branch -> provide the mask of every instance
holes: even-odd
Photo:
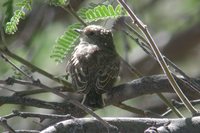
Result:
[[[48,78],[63,84],[70,90],[72,90],[70,84],[71,86],[71,84],[64,80],[57,78],[51,74],[43,70],[36,66],[24,59],[14,53],[13,53],[6,48],[2,49],[0,49],[2,53],[5,53],[3,54],[7,55],[17,61],[28,67],[34,71],[36,71],[41,74],[47,77],[48,77]]]
[[[175,119],[164,119],[144,118],[130,118],[122,117],[120,118],[102,118],[106,121],[117,127],[118,127],[120,133],[143,133],[146,129],[146,133],[153,130],[154,132],[157,131],[156,133],[199,133],[200,129],[200,117],[187,118]],[[62,131],[69,132],[77,132],[98,133],[107,132],[106,128],[98,121],[94,119],[90,118],[81,118],[77,119],[62,121],[41,131],[41,133],[47,133],[45,132],[52,133],[58,133]],[[111,131],[108,133],[116,133],[116,131]]]
[[[173,59],[173,61],[176,61],[192,55],[191,54],[190,51],[198,47],[200,40],[199,35],[200,37],[200,22],[196,24],[195,24],[187,29],[178,33],[175,33],[170,40],[170,41],[165,44],[161,49],[163,49],[163,55],[164,55],[170,59]],[[149,62],[150,61],[146,61],[149,60],[148,56],[146,56],[146,55],[139,60],[133,60],[136,59],[131,57],[137,57],[136,52],[132,52],[129,57],[131,64],[134,65],[138,69],[144,71],[142,72],[150,74],[155,73],[160,71],[159,67],[152,59],[151,62],[152,67],[146,67]],[[178,53],[177,51],[178,48]],[[180,48],[181,46],[181,50]]]
[[[148,76],[133,80],[133,81],[126,83],[122,84],[112,88],[110,91],[105,94],[106,98],[105,99],[105,103],[107,106],[113,104],[117,104],[126,100],[140,96],[145,95],[157,93],[174,93],[174,92],[167,79],[166,76],[162,75],[155,75],[151,76]],[[73,105],[69,103],[65,102],[64,103],[50,102],[34,99],[33,98],[21,97],[17,95],[12,95],[14,96],[0,96],[1,105],[2,104],[19,104],[28,106],[32,106],[40,108],[53,109],[62,112],[67,113],[73,115],[71,116],[80,117],[85,116],[84,112]],[[182,90],[186,95],[192,99],[196,99],[199,98],[199,94],[194,91],[189,89],[180,79],[175,78],[178,83],[182,89]],[[28,81],[26,82],[21,81],[20,83],[17,79],[18,82],[14,82],[17,84],[22,84],[27,83],[27,85],[34,85],[32,84],[28,84]],[[198,79],[192,79],[196,81],[200,86],[200,80]],[[7,82],[0,80],[0,84],[4,84]]]
[[[184,105],[184,104],[174,99],[172,99],[172,103],[174,107],[179,108],[183,107]],[[200,104],[200,99],[196,100],[189,101],[194,105],[194,106]],[[168,110],[160,116],[164,117],[171,113],[173,111],[170,109]]]
[[[56,110],[60,112],[65,112],[65,107],[66,109],[68,104],[64,103],[53,102],[49,102],[45,101],[32,98],[23,97],[19,97],[19,96],[14,95],[12,96],[0,96],[0,105],[5,104],[17,104],[27,106],[37,107],[40,108],[51,109]]]
[[[150,45],[148,41],[146,41],[146,39],[141,35],[133,28],[128,24],[122,20],[120,21],[119,21],[121,25],[124,25],[138,37],[138,38],[133,37],[132,35],[127,32],[128,31],[123,30],[123,32],[137,43],[142,49],[145,53],[151,57],[156,61],[157,61],[156,57],[154,56],[152,52],[154,52],[150,49],[149,45]],[[164,55],[164,58],[166,62],[169,66],[173,68],[173,70],[170,70],[174,73],[178,73],[185,78],[188,83],[188,85],[192,88],[198,92],[196,93],[200,93],[200,92],[196,89],[200,87],[193,81],[192,81],[190,77],[185,73],[175,64],[166,57]],[[142,41],[141,43],[139,40],[139,39]],[[174,76],[176,76],[175,74]],[[185,82],[184,80],[183,82]]]
[[[118,0],[118,1],[125,9],[128,13],[129,17],[131,18],[134,23],[140,30],[145,36],[150,45],[149,45],[151,48],[155,56],[163,71],[166,75],[167,76],[170,83],[177,95],[180,99],[185,105],[186,108],[190,111],[192,115],[194,115],[198,114],[198,112],[192,105],[189,101],[187,97],[184,94],[179,86],[175,80],[175,79],[169,69],[166,62],[165,61],[163,56],[158,48],[149,31],[148,30],[147,26],[143,24],[143,22],[139,19],[137,17],[133,11],[130,8],[124,1],[125,0]]]
[[[65,115],[49,114],[38,113],[28,112],[21,112],[17,110],[14,110],[13,113],[12,113],[8,115],[3,117],[4,118],[7,120],[11,118],[13,118],[17,116],[19,117],[26,118],[39,118],[41,122],[42,121],[45,119],[54,119],[65,120],[75,118],[70,115]]]
[[[125,22],[123,18],[119,19],[118,19],[115,24],[115,27],[113,28],[121,30],[122,29],[123,33],[124,33],[136,42],[146,53],[154,59],[156,60],[157,59],[153,56],[152,51],[149,46],[149,44],[144,37],[140,35],[137,31]],[[174,107],[168,99],[166,98],[165,97],[162,93],[156,93],[159,98],[169,107],[170,107],[177,116],[181,118],[184,116],[176,109]],[[139,37],[139,38],[136,38],[134,37],[125,30],[122,28],[118,29],[120,28],[118,27],[123,26],[125,25],[130,31],[131,31]],[[140,74],[136,74],[140,76],[138,77],[142,77],[142,74],[138,73]],[[141,39],[143,42],[140,42],[139,39]],[[143,43],[144,41],[146,43]],[[129,66],[131,67],[130,64]],[[123,73],[124,75],[124,70]],[[120,26],[119,25],[120,23]]]
[[[15,130],[11,128],[8,124],[6,119],[1,117],[0,118],[0,124],[3,128],[8,130],[9,132],[10,133],[17,133],[14,131]]]
[[[36,87],[42,88],[62,98],[68,102],[69,103],[74,104],[72,105],[76,106],[82,110],[86,112],[100,121],[103,125],[107,127],[108,131],[112,129],[117,129],[108,123],[102,120],[101,117],[96,114],[90,109],[82,104],[77,100],[73,99],[68,96],[67,96],[59,91],[48,86],[40,82],[39,78],[38,80],[34,81],[32,84]],[[15,79],[10,78],[11,80],[11,82],[15,82],[17,80]]]
[[[36,130],[15,130],[16,133],[40,133],[40,131]],[[5,133],[11,133],[9,132],[2,132]]]
[[[114,104],[117,103],[133,98],[144,95],[158,93],[174,93],[174,92],[171,86],[168,81],[167,77],[163,75],[154,75],[152,76],[148,76],[140,78],[124,84],[117,86],[113,88],[107,93],[106,92],[106,97],[105,101],[106,105]],[[188,88],[180,79],[176,78],[175,78],[182,90],[188,97],[193,98],[199,98],[199,94]],[[199,84],[200,84],[200,80],[196,79],[195,82]]]

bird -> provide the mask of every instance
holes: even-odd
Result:
[[[93,108],[101,108],[105,106],[104,101],[102,97],[102,94],[108,91],[112,88],[118,77],[120,66],[120,57],[116,51],[113,39],[112,31],[103,27],[99,25],[89,25],[82,29],[83,30],[78,29],[74,30],[80,34],[80,41],[78,45],[74,49],[68,61],[66,72],[67,71],[71,77],[73,87],[80,93],[84,94],[83,98],[82,103],[88,107]]]

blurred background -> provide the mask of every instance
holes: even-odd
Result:
[[[128,4],[143,22],[143,23],[147,25],[152,36],[164,55],[166,56],[184,71],[188,76],[196,78],[200,77],[200,6],[200,0],[127,0]],[[32,11],[28,12],[24,20],[21,21],[18,27],[20,29],[13,35],[6,35],[7,46],[9,50],[55,76],[61,76],[65,74],[65,70],[67,59],[63,61],[63,63],[58,64],[52,59],[50,57],[56,39],[61,36],[69,25],[78,21],[66,11],[58,7],[48,5],[46,1],[33,0]],[[117,32],[113,31],[115,44],[118,52],[127,62],[133,66],[145,76],[163,73],[157,63],[146,54],[143,51],[136,43],[121,32]],[[162,111],[167,108],[156,95],[149,95],[125,101],[126,104],[142,109],[155,111],[159,112],[159,108]],[[55,111],[51,110],[19,105],[5,104],[0,107],[0,117],[10,113],[15,109],[22,111],[40,112],[51,113]],[[39,120],[27,119],[16,119],[8,122],[13,126],[14,129],[33,129],[43,127],[39,124]],[[113,106],[108,106],[108,107],[95,111],[100,115],[104,117],[108,116],[125,117],[137,115]],[[0,57],[0,80],[4,80],[16,74],[16,71]],[[14,92],[3,89],[5,87],[17,91],[36,89],[28,86],[16,85],[10,86],[0,85],[0,96],[10,95]],[[89,3],[101,3],[106,0],[71,0],[71,5],[76,11],[83,7],[88,7]],[[32,95],[31,97],[43,100],[62,102],[62,99],[50,93],[41,93],[43,94]],[[37,73],[31,73],[35,78],[39,78],[42,82],[50,86],[56,86],[57,84],[53,81]],[[5,10],[2,5],[7,0],[0,0],[0,18],[1,23],[4,16]],[[126,82],[134,79],[126,73],[121,76],[121,82]],[[26,67],[22,66],[19,62],[12,60],[16,65],[24,70],[29,71]],[[172,94],[165,94],[170,98],[176,98],[176,96]],[[21,0],[15,0],[13,4],[14,5]],[[112,27],[112,23],[107,23],[108,27]],[[109,2],[116,4],[115,0]],[[172,113],[169,117],[175,117]],[[0,47],[2,43],[0,39]],[[105,21],[100,24],[105,24]],[[187,110],[184,115],[187,115]],[[18,8],[14,6],[16,10]]]

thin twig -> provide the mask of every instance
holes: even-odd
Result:
[[[39,94],[49,92],[46,90],[41,88],[41,89],[26,90],[20,91],[15,92],[14,95],[21,96],[25,96]],[[51,89],[55,89],[61,92],[61,91],[64,92],[66,91],[64,86],[56,86],[58,87],[54,87]]]
[[[145,112],[143,110],[132,107],[122,103],[117,103],[119,104],[114,104],[114,106],[115,106],[122,109],[126,110],[130,112],[138,114],[142,116],[145,116]]]
[[[113,105],[119,108],[129,112],[137,114],[142,116],[146,116],[145,113],[146,112],[140,109],[138,109],[134,107],[132,107],[120,102],[121,103],[113,104]]]
[[[180,74],[186,79],[185,82],[188,82],[191,86],[190,87],[194,89],[194,90],[200,94],[200,91],[197,89],[200,88],[200,86],[194,81],[186,74],[179,68],[171,61],[166,57],[164,55],[163,57],[169,65],[173,67],[177,73],[178,72]]]
[[[90,109],[85,106],[79,102],[75,100],[71,99],[62,93],[58,92],[60,91],[54,90],[51,88],[43,84],[40,83],[42,82],[38,82],[37,84],[39,88],[40,87],[43,88],[61,97],[67,101],[68,102],[76,106],[85,111],[89,114],[91,115],[98,120],[106,127],[107,127],[108,131],[110,128],[115,128],[107,122],[102,119],[101,117],[96,114]]]
[[[175,106],[177,108],[183,107],[184,105],[184,104],[178,101],[173,99],[172,102],[173,106]],[[200,100],[198,99],[199,100],[194,100],[190,101],[193,105],[197,105],[200,104]],[[172,110],[170,109],[168,110],[164,113],[162,115],[163,117],[169,114],[169,112],[170,114]]]
[[[196,92],[200,93],[200,91],[198,89],[200,86],[188,76],[177,66],[170,60],[167,57],[163,56],[163,57],[167,63],[169,65],[175,69],[175,71],[182,75],[191,86],[191,88],[195,90]],[[155,58],[156,62],[157,60],[153,54],[149,53],[146,49],[147,47],[147,49],[152,51],[149,46],[150,46],[149,42],[141,35],[133,28],[128,24],[129,23],[124,22],[124,25],[131,31],[140,39],[144,42],[143,44],[145,45],[140,45],[140,43],[138,43],[140,47],[144,48],[143,49],[147,54],[152,56],[154,60]],[[125,30],[124,32],[127,34],[128,34]],[[133,37],[130,38],[132,38],[135,40]],[[130,37],[130,34],[129,36]]]
[[[135,113],[144,117],[152,116],[151,117],[153,116],[159,118],[163,117],[158,114],[154,113],[153,113],[149,111],[144,111],[140,109],[133,107],[127,105],[123,103],[118,103],[113,105],[115,106],[122,109],[126,110],[130,112]]]
[[[21,73],[30,80],[33,81],[34,81],[33,77],[31,76],[30,76],[18,67],[11,61],[2,53],[0,53],[2,58],[7,62],[13,67]],[[1,52],[1,51],[0,50],[0,52]]]
[[[49,119],[60,119],[64,120],[71,119],[75,118],[70,115],[65,115],[49,114],[38,113],[28,112],[21,112],[17,110],[14,110],[11,114],[4,116],[2,117],[6,119],[7,119],[7,120],[17,116],[19,117],[26,118],[30,117],[31,118],[39,118],[40,120]]]
[[[80,22],[85,26],[87,26],[87,24],[79,17],[71,6],[72,5],[68,4],[67,7],[63,7],[64,11],[65,10],[73,16]]]
[[[51,74],[43,70],[27,61],[19,56],[13,53],[6,48],[2,49],[0,48],[2,52],[6,55],[7,55],[15,60],[16,60],[21,63],[25,65],[34,71],[36,71],[41,74],[57,82],[61,83],[65,85],[69,91],[72,91],[71,86],[72,85],[68,82],[62,79],[58,78],[57,78]]]
[[[8,130],[9,132],[10,133],[16,133],[14,129],[11,128],[8,124],[6,119],[2,117],[0,117],[0,124],[3,128]]]
[[[105,94],[106,98],[105,99],[105,103],[107,106],[113,104],[121,102],[129,99],[138,97],[138,96],[151,94],[156,93],[174,93],[174,92],[169,83],[165,75],[155,75],[153,76],[148,76],[133,80],[133,81],[122,84],[112,88],[110,91]],[[9,104],[18,104],[27,106],[31,106],[41,108],[51,109],[56,110],[62,112],[67,112],[68,110],[67,106],[71,106],[72,105],[66,102],[62,103],[44,101],[35,99],[34,98],[22,97],[17,95],[14,95],[10,96],[0,96],[1,105],[6,103]],[[188,96],[194,96],[198,98],[197,94],[188,90],[188,88],[184,83],[180,81],[180,77],[179,79],[176,78],[180,86],[183,90]],[[8,80],[0,80],[0,84],[7,84]],[[196,79],[197,80],[193,79],[194,80],[199,84],[200,84],[200,80]],[[18,84],[23,83],[23,79],[20,83],[19,81]],[[32,85],[36,87],[38,86]],[[32,81],[27,81],[30,82]],[[14,81],[13,84],[15,83]],[[128,91],[129,93],[126,92]]]
[[[120,61],[125,65],[127,66],[131,73],[136,75],[137,77],[141,77],[142,74],[135,68],[133,66],[129,65],[130,64],[126,62],[128,61],[125,61],[120,55],[119,58],[120,56]]]
[[[143,24],[141,20],[137,18],[137,17],[127,4],[126,4],[124,0],[118,0],[118,1],[125,9],[128,13],[130,17],[134,23],[134,24],[138,26],[139,28],[144,34],[148,41],[152,50],[156,57],[164,73],[167,75],[168,79],[174,90],[178,96],[185,105],[188,110],[193,114],[191,115],[196,115],[198,112],[193,106],[184,94],[178,85],[171,73],[160,51],[154,41],[148,30],[147,26]]]
[[[10,89],[4,86],[0,86],[0,88],[1,88],[8,91],[16,93],[17,91]]]
[[[73,89],[71,89],[71,84],[68,82],[62,79],[58,78],[57,78],[51,74],[47,72],[32,64],[26,60],[15,54],[8,50],[7,46],[6,48],[7,44],[6,46],[7,43],[5,39],[5,35],[4,34],[3,29],[1,26],[0,29],[2,29],[1,32],[1,38],[3,42],[2,47],[0,47],[0,51],[3,56],[4,53],[4,57],[6,55],[10,57],[24,65],[28,67],[34,71],[36,71],[41,74],[57,82],[64,84],[69,90],[69,91]]]
[[[177,108],[172,105],[174,104],[172,104],[160,93],[156,93],[168,107],[180,118],[184,118],[184,117],[181,113]]]
[[[40,133],[40,131],[36,130],[15,130],[16,133]],[[1,132],[4,133],[11,133],[9,132]]]
[[[183,106],[185,105],[183,103],[178,101],[174,99],[172,99],[172,104],[178,108],[182,107]],[[191,100],[190,102],[195,105],[198,105],[200,103],[200,99],[196,100]]]
[[[159,98],[169,107],[170,107],[175,114],[179,117],[182,118],[183,115],[171,104],[167,98],[166,99],[162,93],[156,93]],[[121,30],[132,39],[136,41],[139,46],[149,55],[154,59],[156,60],[156,58],[148,51],[144,45],[145,44],[140,43],[138,39],[135,38],[126,31],[125,30]],[[139,73],[135,70],[132,72],[137,72],[136,74],[139,76],[137,77],[142,77],[142,75],[143,74]],[[136,30],[135,32],[137,33]]]
[[[75,100],[70,98],[62,93],[59,92],[59,91],[41,83],[38,79],[37,81],[35,81],[31,84],[30,82],[22,82],[24,83],[31,85],[33,85],[37,87],[42,88],[50,92],[54,93],[54,94],[59,96],[66,100],[68,102],[78,107],[84,111],[91,115],[101,122],[104,126],[108,128],[108,130],[111,128],[116,128],[114,127],[108,123],[104,121],[101,117],[96,114],[90,109],[85,106],[79,102]],[[6,82],[17,82],[19,83],[23,81],[10,78],[8,79],[11,80]]]
[[[123,30],[124,33],[137,42],[138,45],[149,55],[155,60],[157,61],[156,57],[151,53],[153,51],[150,49],[149,45],[150,45],[143,36],[142,36],[133,28],[128,24],[125,22],[124,22],[126,27],[135,34],[138,38],[142,40],[144,42],[138,42],[140,41],[136,38],[135,38],[128,33],[127,31]],[[174,71],[177,72],[185,78],[187,80],[183,80],[183,81],[188,83],[187,85],[189,86],[198,93],[200,94],[200,93],[199,89],[198,91],[199,85],[188,76],[177,66],[171,61],[166,57],[164,55],[163,57],[168,65],[170,65],[173,69],[174,67]],[[150,52],[148,50],[152,51]]]
[[[124,25],[138,37],[143,41],[143,42],[148,43],[144,37],[140,34],[126,22],[124,22]]]
[[[10,96],[0,96],[0,100],[1,100],[0,106],[4,104],[13,104],[26,106],[30,106],[39,108],[50,109],[65,113],[67,109],[68,104],[64,103],[53,102],[49,102],[37,99],[25,97],[21,97],[14,95]]]

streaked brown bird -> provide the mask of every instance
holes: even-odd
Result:
[[[109,90],[112,87],[118,76],[120,65],[120,59],[115,49],[111,30],[105,29],[104,27],[95,25],[90,25],[81,30],[75,30],[81,34],[80,43],[76,46],[70,58],[67,66],[67,70],[72,78],[72,84],[79,92],[84,94],[84,97],[82,103],[87,106],[93,108],[100,108],[104,106],[104,102],[102,98],[102,94]]]

